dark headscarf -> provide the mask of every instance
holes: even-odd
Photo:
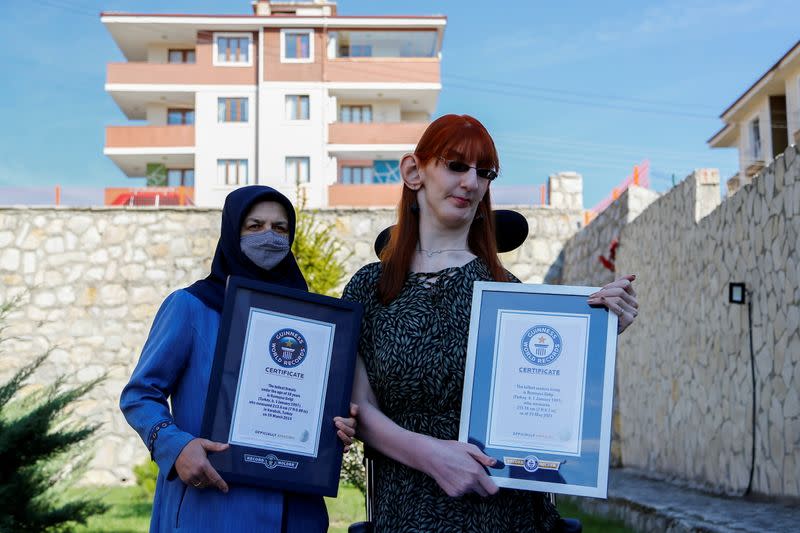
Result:
[[[223,206],[220,236],[212,263],[209,276],[192,284],[186,290],[198,298],[207,306],[219,312],[222,312],[227,276],[234,275],[277,284],[302,290],[307,290],[307,284],[291,251],[280,263],[270,270],[262,269],[254,263],[241,251],[240,244],[241,227],[246,216],[255,203],[266,201],[278,202],[285,208],[289,223],[289,242],[293,243],[296,223],[294,207],[286,197],[270,187],[255,185],[238,188],[227,195]]]

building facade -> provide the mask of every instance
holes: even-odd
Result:
[[[102,13],[101,20],[128,61],[108,64],[106,89],[129,120],[146,121],[146,125],[108,126],[104,152],[128,177],[147,177],[148,186],[137,197],[157,197],[168,203],[193,203],[198,206],[219,207],[230,190],[246,184],[263,184],[276,188],[294,200],[300,191],[309,207],[395,205],[400,191],[398,161],[402,154],[412,150],[429,122],[441,90],[440,61],[446,18],[441,16],[338,16],[334,2],[276,2],[258,0],[251,15],[203,15]],[[106,196],[106,204],[134,203],[134,192],[109,190]]]
[[[794,46],[753,85],[722,113],[721,117],[725,124],[707,143],[713,148],[737,147],[739,156],[739,172],[727,180],[729,194],[748,182],[790,145],[800,144],[800,40]]]

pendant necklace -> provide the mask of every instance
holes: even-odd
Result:
[[[467,251],[469,250],[465,248],[451,249],[427,250],[418,247],[417,252],[425,253],[428,258],[430,258],[434,256],[446,252]]]

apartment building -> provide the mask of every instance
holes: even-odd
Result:
[[[164,199],[163,190],[200,206],[220,207],[229,191],[246,184],[266,184],[294,199],[300,190],[309,207],[393,205],[400,196],[398,161],[402,154],[411,151],[432,117],[441,87],[440,65],[445,16],[339,16],[334,2],[317,0],[309,2],[256,0],[251,15],[227,15],[102,13],[101,20],[128,61],[108,64],[105,88],[128,119],[145,123],[107,127],[104,152],[128,177],[147,177],[148,189]],[[122,203],[133,197],[109,192],[105,203]]]
[[[795,45],[732,104],[720,115],[726,125],[707,141],[712,148],[737,147],[739,155],[739,172],[728,180],[729,194],[748,182],[789,145],[800,143],[800,40]]]

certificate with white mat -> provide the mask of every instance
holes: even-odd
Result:
[[[599,288],[490,282],[476,282],[474,287],[462,405],[459,440],[476,444],[487,454],[499,460],[499,467],[487,470],[499,487],[606,498],[617,330],[617,316],[603,307],[589,306],[586,299]]]

